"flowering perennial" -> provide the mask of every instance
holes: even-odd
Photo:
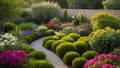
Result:
[[[18,40],[18,38],[14,36],[10,33],[5,33],[5,34],[0,36],[0,46],[11,45],[15,45],[15,44]]]
[[[96,56],[92,59],[91,59],[85,63],[84,68],[116,68],[118,64],[119,61],[117,60],[119,59],[117,55],[109,54],[102,54],[97,56]]]
[[[2,64],[2,66],[4,66],[8,68],[16,68],[20,66],[18,65],[21,65],[25,58],[29,57],[28,56],[24,51],[20,50],[16,50],[12,51],[8,50],[4,52],[0,55],[0,61]]]

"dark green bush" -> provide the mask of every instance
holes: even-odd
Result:
[[[23,50],[27,53],[29,53],[35,50],[33,49],[35,48],[33,48],[28,45],[24,45],[22,46],[22,50]]]
[[[63,57],[65,54],[66,53],[70,51],[76,51],[75,45],[74,47],[73,44],[68,42],[64,43],[62,43],[57,46],[56,49],[56,53],[61,57]]]
[[[90,48],[99,52],[104,53],[108,53],[114,50],[114,48],[119,48],[120,46],[120,31],[119,30],[115,30],[108,27],[107,28],[99,30],[92,32],[89,36],[90,40],[89,38],[89,44]]]
[[[52,45],[52,50],[55,51],[57,46],[62,43],[63,43],[67,42],[62,40],[59,40],[55,41]]]
[[[66,21],[68,21],[68,15],[67,10],[64,10],[63,20]]]
[[[96,51],[87,51],[83,53],[82,56],[83,57],[89,60],[93,58],[95,58],[93,57],[100,54]]]
[[[24,39],[29,45],[32,41],[32,38],[29,36],[25,36]]]
[[[66,36],[60,39],[68,42],[74,42],[75,40],[70,37]]]
[[[66,36],[68,36],[72,38],[73,38],[76,42],[79,37],[80,39],[80,35],[76,33],[71,33]]]
[[[24,23],[19,24],[19,26],[18,26],[22,31],[27,30],[34,30],[36,28],[36,24],[35,24],[32,22],[28,22]]]
[[[49,37],[45,37],[43,40],[43,45],[45,45],[45,43],[49,40],[53,40],[55,39],[51,36],[47,36]]]
[[[54,40],[48,40],[45,44],[45,48],[50,49],[51,51],[52,47],[52,44],[56,41]]]
[[[32,40],[33,42],[36,38],[34,34],[28,34],[30,35],[26,35],[32,38]]]
[[[40,38],[40,36],[38,32],[34,32],[33,35],[35,36],[35,40],[36,39]]]
[[[78,57],[80,58],[75,58],[72,62],[72,68],[83,68],[84,65],[87,61],[87,59],[82,57]]]
[[[80,22],[81,24],[85,23],[86,19],[84,15],[85,14],[81,14],[80,17]]]
[[[46,54],[45,56],[44,52],[40,51],[31,51],[33,52],[29,53],[29,58],[33,58],[37,60],[41,60],[46,58]]]
[[[67,35],[63,33],[59,33],[54,36],[59,37],[59,39],[60,39],[65,36]]]
[[[78,34],[80,34],[82,36],[88,36],[90,34],[90,30],[86,29],[80,29],[79,31],[78,29]]]
[[[36,60],[31,59],[27,60],[27,62],[23,64],[21,68],[54,68],[54,67],[49,61],[43,60]]]
[[[14,23],[8,22],[7,23],[6,22],[4,26],[5,28],[5,32],[7,32],[12,31],[16,29],[16,25]]]
[[[82,41],[77,41],[72,44],[77,48],[77,52],[79,52],[81,54],[89,49],[88,44],[86,42]]]
[[[92,26],[93,30],[104,29],[105,27],[109,27],[115,29],[120,29],[120,20],[116,17],[108,13],[104,12],[99,12],[101,13],[98,13],[92,16],[92,21],[91,19],[92,23]]]
[[[53,30],[48,30],[44,32],[44,35],[47,36],[55,35],[55,31]]]
[[[72,52],[68,52],[64,55],[63,60],[66,64],[71,65],[72,65],[73,58],[74,59],[78,57],[80,57],[79,53],[71,51]]]

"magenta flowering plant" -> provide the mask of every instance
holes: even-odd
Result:
[[[12,50],[8,50],[4,52],[0,55],[0,63],[2,64],[3,68],[17,68],[23,63],[24,59],[28,57],[28,54],[24,53],[26,52],[22,50],[18,50],[10,51]]]
[[[109,54],[102,54],[97,56],[96,56],[92,59],[88,60],[84,65],[84,68],[116,68],[118,66],[119,58],[117,55]]]

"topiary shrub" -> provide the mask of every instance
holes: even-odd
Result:
[[[29,12],[33,19],[35,19],[35,22],[36,20],[39,25],[39,22],[43,22],[43,23],[48,21],[52,18],[53,18],[57,16],[60,9],[61,9],[59,5],[57,3],[48,1],[46,1],[48,2],[44,1],[38,4],[34,4],[28,9],[32,11]],[[43,9],[44,9],[44,10],[43,11]]]
[[[63,60],[66,64],[71,65],[72,65],[73,58],[74,59],[78,57],[80,57],[79,53],[71,51],[72,52],[68,52],[64,55]]]
[[[23,45],[22,47],[22,51],[23,50],[28,54],[33,51],[34,51],[34,48],[33,48],[28,45]]]
[[[51,51],[52,47],[52,44],[56,41],[54,40],[48,40],[45,44],[45,48],[50,49]]]
[[[57,46],[62,43],[63,43],[67,42],[63,40],[58,40],[54,42],[53,42],[52,46],[52,50],[55,51]]]
[[[76,42],[79,37],[80,39],[80,35],[76,33],[71,33],[66,36],[68,36],[72,38],[73,38]]]
[[[66,21],[68,21],[68,15],[67,10],[64,10],[63,20]]]
[[[53,30],[48,30],[44,32],[44,35],[47,36],[55,35],[55,31]]]
[[[86,42],[82,41],[77,41],[72,44],[77,48],[77,52],[79,52],[81,54],[89,49],[88,44]]]
[[[4,29],[5,27],[5,32],[7,32],[12,31],[16,29],[16,25],[13,23],[7,22],[6,24],[5,22]]]
[[[43,45],[45,45],[45,43],[49,40],[53,40],[55,39],[51,36],[47,36],[49,37],[45,37],[43,40]]]
[[[74,47],[73,44],[68,42],[64,43],[62,43],[57,46],[56,49],[56,53],[61,57],[63,57],[65,54],[66,53],[70,51],[76,51],[75,45]]]
[[[36,60],[30,59],[25,62],[27,63],[25,63],[20,67],[23,68],[54,68],[54,67],[49,61],[43,60]]]
[[[83,68],[84,65],[87,61],[87,59],[82,57],[78,57],[80,58],[75,58],[72,62],[72,68]]]
[[[32,41],[32,38],[29,36],[25,36],[24,39],[29,45]]]
[[[32,40],[33,42],[36,38],[34,34],[28,34],[30,35],[26,35],[32,38]]]
[[[92,16],[92,21],[91,19],[92,23],[92,27],[94,31],[95,30],[102,29],[106,27],[110,27],[114,29],[120,29],[120,20],[116,17],[108,13],[104,12],[99,12],[101,13],[98,13]]]
[[[93,57],[100,54],[96,51],[87,51],[83,53],[82,56],[83,57],[89,60],[93,58],[95,58]]]
[[[67,35],[63,33],[59,33],[54,36],[58,37],[60,39],[65,36]]]
[[[78,29],[78,34],[80,34],[82,36],[88,36],[90,34],[90,30],[86,29],[80,29],[79,31]]]
[[[46,54],[45,56],[44,52],[40,51],[31,51],[33,52],[29,53],[29,58],[33,58],[37,60],[41,60],[46,58]]]
[[[60,39],[68,42],[74,42],[75,40],[70,37],[66,36]]]
[[[120,31],[119,30],[115,30],[108,27],[107,28],[100,30],[95,31],[90,34],[89,37],[90,37],[89,42],[90,45],[89,45],[91,49],[93,49],[101,53],[108,53],[114,50],[114,48],[118,48],[120,45],[119,41],[120,43]]]

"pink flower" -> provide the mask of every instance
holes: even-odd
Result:
[[[106,64],[102,65],[102,68],[115,68],[113,65],[109,64]]]

